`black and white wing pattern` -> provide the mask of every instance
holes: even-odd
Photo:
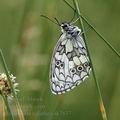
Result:
[[[78,85],[88,77],[91,69],[89,59],[87,53],[85,44],[83,39],[80,33],[81,33],[81,31],[78,27],[71,25],[67,23],[64,23],[61,25],[62,29],[62,34],[59,40],[58,41],[53,53],[51,64],[50,77],[50,83],[51,89],[53,94],[61,94],[67,92],[65,91],[69,91]]]

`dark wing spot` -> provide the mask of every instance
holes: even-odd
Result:
[[[78,65],[80,66],[77,66],[77,71],[79,72],[83,70],[83,66],[82,65]]]
[[[64,63],[61,63],[60,66],[62,68],[64,68]]]
[[[85,61],[84,66],[85,68],[91,65],[89,64],[91,63],[86,62]]]
[[[56,66],[60,67],[58,66],[60,66],[60,61],[56,61]]]
[[[72,74],[76,73],[76,69],[74,68],[70,69],[70,70]]]

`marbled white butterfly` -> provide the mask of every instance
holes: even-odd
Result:
[[[66,92],[69,91],[74,88],[87,78],[89,76],[91,69],[90,63],[87,52],[86,48],[82,35],[81,29],[80,29],[76,26],[75,26],[71,23],[67,22],[63,22],[65,23],[60,24],[62,34],[59,39],[57,43],[53,52],[51,63],[50,74],[50,83],[51,89],[53,94],[61,94]]]

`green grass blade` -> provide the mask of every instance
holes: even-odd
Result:
[[[120,59],[120,53],[107,41],[100,32],[98,32],[96,28],[87,20],[87,18],[83,16],[84,15],[77,13],[79,12],[75,10],[77,9],[75,9],[65,0],[63,0],[67,5],[79,15],[79,17],[81,17],[92,29],[105,43]]]
[[[94,26],[88,22],[88,21],[82,14],[81,17],[92,29],[92,31],[93,29],[95,33],[103,40],[114,53],[120,58],[120,53],[107,41],[100,32],[98,32]]]
[[[96,78],[94,69],[90,54],[88,48],[86,38],[87,40],[87,37],[85,33],[84,25],[81,17],[80,17],[79,22],[80,26],[81,25],[83,33],[84,33],[83,36],[86,46],[88,54],[91,64],[93,75],[96,87],[96,88],[98,92],[98,96],[100,108],[103,119],[103,120],[107,120],[107,117],[105,108],[103,102],[101,93],[100,89],[99,84]],[[78,17],[81,16],[81,14],[78,4],[77,0],[73,0],[73,1],[75,8],[74,10],[78,13],[77,14]],[[66,4],[70,6],[72,6],[68,4],[70,3],[66,2],[64,3],[68,3]]]
[[[4,69],[7,76],[9,85],[12,91],[14,97],[16,97],[16,95],[13,87],[13,83],[11,81],[10,75],[9,74],[11,73],[9,73],[7,65],[4,58],[2,50],[0,48],[0,58]]]
[[[10,120],[14,120],[14,118],[11,111],[7,98],[2,91],[1,89],[1,92],[3,100],[5,107],[7,110],[8,115],[9,119]],[[4,116],[3,116],[4,118],[6,117]]]
[[[0,48],[0,58],[4,69],[7,76],[8,82],[14,97],[15,102],[16,106],[18,112],[19,120],[24,120],[24,116],[21,108],[19,103],[18,98],[13,87],[13,83],[11,82],[10,73],[9,73],[7,65],[4,58],[2,50]]]
[[[6,115],[5,106],[4,99],[2,98],[3,105],[2,110],[2,119],[5,120],[6,119]]]

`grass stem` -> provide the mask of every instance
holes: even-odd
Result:
[[[78,17],[80,17],[79,22],[79,23],[81,26],[83,33],[84,33],[83,36],[86,46],[86,47],[90,61],[92,69],[93,76],[95,83],[98,94],[98,98],[100,107],[100,111],[102,115],[103,120],[107,120],[107,118],[106,111],[104,106],[102,97],[100,89],[99,84],[96,78],[95,72],[92,61],[90,53],[88,49],[87,41],[85,40],[87,40],[87,36],[86,36],[83,22],[82,18],[81,16],[80,18],[81,14],[78,4],[77,0],[73,0],[73,2],[75,7],[76,8],[72,10],[76,11]],[[64,0],[65,2],[65,4],[66,2],[68,6],[69,5],[72,9],[72,7],[69,3]]]
[[[3,97],[3,103],[4,101],[3,105],[6,105],[4,106],[6,107],[2,106],[7,109],[8,116],[9,120],[14,120],[14,118],[11,111],[7,98],[1,89],[2,99]],[[5,116],[2,117],[5,119]],[[5,113],[5,108],[4,111]],[[5,114],[4,113],[4,115],[5,115]]]
[[[81,17],[92,29],[105,43],[120,59],[120,53],[107,41],[100,32],[98,32],[96,28],[88,21],[86,17],[85,17],[81,14],[78,13],[78,11],[76,11],[76,9],[71,6],[66,0],[63,0],[69,7],[77,13],[78,17]]]
[[[6,115],[5,106],[4,99],[2,97],[3,109],[2,107],[3,115],[2,119],[5,120],[6,119]]]
[[[14,97],[15,102],[16,106],[18,112],[19,120],[24,120],[24,116],[21,108],[19,103],[18,98],[14,90],[12,81],[11,80],[9,71],[7,65],[5,61],[5,58],[4,58],[2,50],[0,48],[0,58],[4,69],[7,76],[8,82]]]

